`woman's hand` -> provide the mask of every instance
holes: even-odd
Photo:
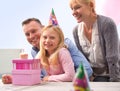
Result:
[[[5,84],[11,84],[12,82],[12,75],[8,74],[4,74],[3,76],[2,74],[2,82]]]

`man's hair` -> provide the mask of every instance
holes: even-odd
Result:
[[[39,23],[41,25],[42,25],[41,21],[39,19],[35,18],[29,18],[27,19],[22,22],[22,26],[31,22],[31,21],[35,21]]]

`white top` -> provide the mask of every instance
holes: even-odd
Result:
[[[79,41],[84,53],[86,54],[89,60],[92,67],[95,68],[101,68],[105,67],[105,61],[103,60],[103,56],[100,44],[100,42],[98,30],[97,21],[93,24],[92,33],[92,40],[90,44],[90,42],[87,38],[84,33],[84,22],[79,23],[78,30]]]

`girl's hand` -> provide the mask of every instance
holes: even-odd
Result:
[[[7,74],[3,74],[5,75],[2,75],[2,82],[5,84],[11,84],[12,82],[12,75]]]
[[[48,81],[49,76],[45,76],[42,80],[45,82]]]

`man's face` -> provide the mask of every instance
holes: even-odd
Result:
[[[30,23],[23,25],[23,30],[27,39],[28,42],[33,46],[39,48],[40,34],[40,30],[41,32],[42,27],[39,23],[35,21],[31,21]]]

